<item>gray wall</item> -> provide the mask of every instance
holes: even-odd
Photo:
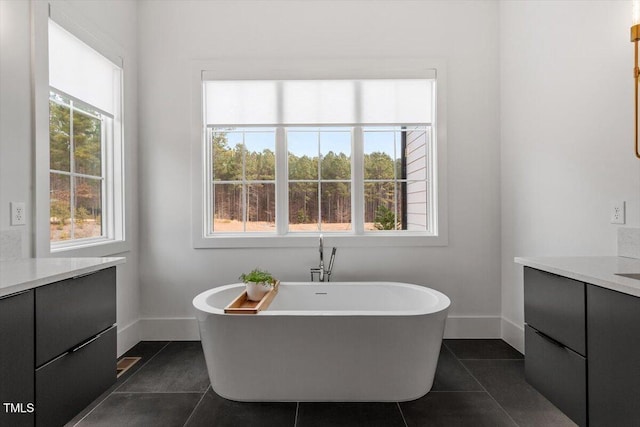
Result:
[[[317,248],[251,249],[193,249],[191,238],[191,144],[192,66],[193,60],[238,59],[323,59],[349,62],[351,58],[378,58],[381,65],[389,58],[433,58],[446,60],[448,75],[448,167],[449,245],[444,247],[339,247],[334,270],[335,280],[394,280],[428,285],[449,295],[453,301],[448,333],[468,336],[500,336],[500,243],[498,85],[498,3],[491,1],[442,1],[434,2],[358,1],[338,2],[316,1],[215,1],[144,1],[139,4],[140,100],[140,149],[141,265],[140,269],[142,332],[147,337],[195,336],[191,301],[196,294],[214,286],[236,282],[239,274],[256,266],[268,268],[282,280],[308,280],[310,266],[317,264]],[[467,28],[473,28],[473,41],[469,40]]]
[[[514,265],[513,256],[549,256],[616,255],[617,225],[610,224],[611,201],[627,200],[627,225],[640,226],[640,163],[633,153],[633,44],[628,41],[631,18],[630,2],[592,1],[506,1],[500,3],[501,147],[502,286],[503,336],[516,347],[522,349],[523,301],[522,267]]]
[[[30,236],[33,228],[30,220],[25,226],[10,227],[10,201],[25,201],[27,211],[30,216],[32,204],[33,171],[30,166],[33,153],[31,125],[30,39],[30,15],[29,2],[17,0],[0,1],[0,144],[0,219],[0,259],[7,259],[27,257],[31,254]]]

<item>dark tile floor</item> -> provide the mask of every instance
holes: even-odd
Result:
[[[80,427],[97,426],[119,427],[124,426],[227,426],[231,427],[246,426],[302,427],[325,426],[399,427],[418,426],[492,426],[575,426],[568,418],[525,382],[524,375],[524,360],[521,354],[501,340],[444,340],[432,391],[422,398],[410,402],[392,403],[242,403],[222,399],[210,387],[200,342],[141,342],[128,352],[127,356],[141,356],[142,360],[120,378],[112,387],[67,425]]]

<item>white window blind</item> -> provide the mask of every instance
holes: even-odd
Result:
[[[120,86],[121,68],[91,48],[57,24],[53,20],[49,20],[49,84],[54,88],[110,114],[115,115],[119,99],[117,90]]]
[[[370,80],[362,81],[360,102],[362,110],[361,123],[370,124],[401,123],[416,123],[431,124],[433,120],[432,116],[433,94],[433,81],[424,79],[409,79],[407,80]]]
[[[277,122],[277,86],[275,81],[208,81],[205,88],[207,124],[232,124],[236,125],[253,124],[273,124]]]
[[[220,80],[204,82],[206,124],[213,126],[274,125],[316,124],[321,125],[356,124],[409,124],[413,123],[428,124],[433,123],[434,79],[320,80]]]
[[[356,119],[355,102],[355,82],[342,80],[327,80],[323,81],[313,80],[303,80],[299,81],[281,81],[282,89],[283,112],[282,123],[287,124],[331,124],[354,123]]]

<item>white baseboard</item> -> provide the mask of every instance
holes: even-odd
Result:
[[[513,347],[520,352],[524,354],[525,349],[524,342],[524,328],[514,323],[510,320],[503,317],[501,320],[501,338]]]
[[[135,323],[127,327],[127,331],[135,326],[138,333],[139,340],[148,341],[200,340],[198,325],[195,318],[141,318]],[[501,324],[502,318],[498,316],[450,316],[447,320],[445,331],[445,338],[501,338]],[[132,342],[123,340],[122,348],[126,347],[125,343]],[[119,334],[119,351],[121,347]]]
[[[128,325],[118,330],[117,335],[117,357],[119,357],[138,343],[141,339],[139,327],[140,325],[138,320],[135,320]]]
[[[501,322],[501,317],[497,316],[448,316],[446,324],[444,338],[500,338],[501,334],[500,326]]]

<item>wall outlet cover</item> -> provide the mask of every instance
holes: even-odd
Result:
[[[625,224],[625,201],[618,201],[612,203],[611,210],[611,218],[610,222],[613,224]]]
[[[26,217],[25,202],[10,202],[11,212],[11,225],[13,226],[22,225],[26,225]]]

